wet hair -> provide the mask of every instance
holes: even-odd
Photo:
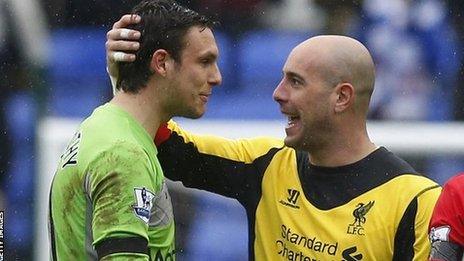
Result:
[[[127,27],[141,32],[140,45],[139,50],[135,52],[136,58],[135,62],[121,62],[119,65],[119,75],[117,85],[117,89],[132,93],[136,93],[140,90],[145,87],[150,77],[153,73],[150,68],[150,63],[154,52],[159,49],[165,49],[176,63],[181,63],[181,55],[185,45],[184,38],[190,28],[194,26],[199,26],[205,28],[212,28],[218,24],[205,16],[178,4],[172,0],[144,0],[132,9],[132,14],[141,16],[141,21],[137,24]]]

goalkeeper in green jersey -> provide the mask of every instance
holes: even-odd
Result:
[[[157,155],[157,149],[153,142],[154,137],[159,125],[174,116],[197,118],[202,116],[213,87],[222,81],[217,65],[218,49],[211,29],[215,23],[193,11],[168,0],[145,0],[132,9],[135,16],[128,15],[124,19],[141,21],[131,29],[139,30],[140,44],[138,51],[130,54],[133,62],[119,65],[117,72],[118,78],[114,98],[109,102],[97,108],[80,126],[61,157],[51,188],[49,222],[52,260],[175,260],[174,235],[174,223],[171,203]]]

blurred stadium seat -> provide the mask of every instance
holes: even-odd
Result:
[[[255,119],[274,119],[280,117],[280,113],[276,104],[272,98],[273,91],[282,78],[282,68],[288,55],[293,47],[309,37],[310,33],[269,30],[259,30],[257,31],[251,31],[242,37],[226,58],[235,57],[233,68],[237,72],[236,78],[238,86],[236,90],[227,93],[227,96],[215,95],[214,94],[209,104],[210,108],[206,115],[206,118],[232,118]],[[222,71],[226,73],[229,68],[221,67]],[[226,53],[229,51],[223,48],[220,50]],[[223,78],[226,85],[227,78]]]
[[[48,109],[51,115],[66,117],[77,117],[81,118],[87,116],[97,106],[104,102],[110,92],[109,81],[105,70],[106,66],[105,53],[106,29],[89,27],[90,28],[73,28],[57,30],[51,33],[50,70],[49,77],[50,88],[48,104]]]
[[[189,243],[189,252],[184,255],[180,254],[179,260],[186,260],[197,261],[210,260],[233,261],[238,260],[247,260],[248,256],[248,238],[246,213],[241,205],[235,200],[228,199],[209,193],[199,193],[196,197],[197,204],[195,206],[196,215],[187,240]]]
[[[33,230],[34,222],[33,216],[34,212],[34,204],[35,155],[34,149],[37,113],[37,105],[31,92],[21,91],[11,95],[6,106],[6,114],[11,145],[13,149],[10,160],[10,169],[6,181],[5,190],[8,200],[8,205],[6,209],[6,216],[15,218],[7,218],[5,226],[9,228],[5,230],[6,245],[13,249],[20,251],[26,249],[32,244],[32,239],[31,235]]]
[[[241,40],[238,47],[239,52],[238,54],[240,63],[238,68],[239,80],[240,85],[247,93],[251,94],[268,93],[272,92],[282,77],[282,68],[291,49],[309,37],[308,33],[282,31],[264,30],[251,32],[245,35]]]
[[[222,96],[234,91],[237,87],[236,78],[236,62],[238,58],[236,54],[236,46],[229,36],[225,33],[220,31],[215,30],[214,33],[216,41],[219,51],[219,55],[218,64],[223,80],[221,85],[214,92],[215,96],[219,95]]]

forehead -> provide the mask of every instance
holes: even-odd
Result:
[[[311,46],[303,45],[299,45],[292,50],[288,57],[283,69],[284,72],[289,72],[297,74],[304,78],[307,78],[307,80],[315,80],[322,77],[323,78],[334,71],[330,68],[332,68],[332,64],[329,59],[326,59],[327,55],[328,55],[323,48],[315,48]]]
[[[283,71],[288,72],[295,73],[302,76],[306,76],[309,72],[311,69],[311,58],[300,46],[296,46],[290,53],[284,65]]]
[[[184,44],[183,55],[191,55],[200,56],[207,53],[211,53],[217,56],[219,51],[212,31],[210,28],[198,26],[194,26],[189,29],[184,37]]]

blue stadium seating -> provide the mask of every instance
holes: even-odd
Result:
[[[223,79],[222,83],[219,87],[214,90],[214,96],[223,96],[237,89],[236,76],[236,61],[238,58],[236,54],[236,45],[226,33],[219,31],[214,31],[216,42],[219,49],[219,54],[218,65]]]
[[[282,78],[282,68],[290,51],[298,44],[308,38],[308,33],[281,31],[275,31],[267,30],[265,31],[258,31],[252,32],[244,36],[239,45],[239,50],[240,64],[238,69],[240,85],[249,93],[255,93],[259,94],[266,93],[270,93],[276,86]]]
[[[107,97],[111,92],[108,78],[106,72],[105,51],[106,29],[102,28],[72,28],[68,29],[63,29],[52,32],[51,37],[51,50],[49,79],[50,87],[48,108],[53,116],[73,117],[77,117],[81,118],[86,116],[97,106],[104,102]]]
[[[247,224],[246,214],[243,208],[237,201],[229,199],[210,193],[202,193],[195,196],[195,217],[188,236],[188,253],[178,253],[179,260],[201,261],[206,260],[219,260],[224,261],[247,260],[248,255],[247,250],[248,249]]]
[[[206,118],[232,118],[255,119],[273,119],[281,117],[277,104],[273,101],[272,96],[273,91],[282,78],[282,68],[289,53],[295,46],[309,37],[309,33],[268,30],[259,30],[250,32],[240,39],[232,56],[236,57],[234,68],[237,73],[238,90],[228,93],[227,96],[213,96],[209,105],[210,109],[206,114]]]
[[[6,209],[6,216],[15,218],[7,218],[5,226],[6,227],[5,234],[6,244],[10,246],[9,250],[18,249],[26,249],[32,244],[33,218],[34,189],[35,169],[35,152],[34,148],[35,142],[35,130],[37,115],[37,106],[31,92],[19,91],[12,94],[7,101],[5,108],[5,113],[10,139],[12,149],[8,174],[4,186],[8,201],[8,206]]]

